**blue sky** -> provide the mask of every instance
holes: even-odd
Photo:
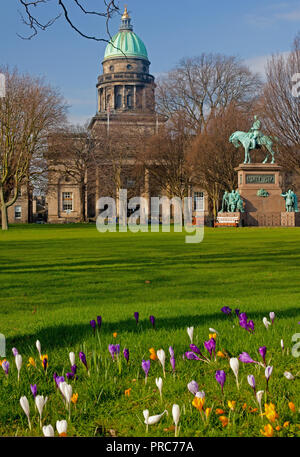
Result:
[[[295,36],[300,29],[300,1],[248,0],[127,0],[118,2],[121,8],[127,3],[135,31],[145,43],[151,63],[151,73],[155,76],[168,71],[183,57],[199,55],[203,52],[217,52],[241,57],[254,71],[263,71],[266,60],[272,53],[285,53],[289,50]],[[59,88],[70,105],[69,118],[72,123],[83,123],[96,113],[96,80],[101,71],[101,64],[106,44],[80,38],[61,18],[47,32],[41,32],[32,40],[21,40],[16,33],[26,35],[29,31],[22,23],[17,10],[21,10],[18,0],[1,0],[0,33],[0,62],[37,76],[43,76],[52,85]],[[83,20],[73,11],[72,18],[86,32],[92,34],[101,34],[104,30],[104,21],[94,18]],[[51,0],[43,10],[43,17],[48,18],[57,15],[59,11],[55,0]],[[119,29],[120,17],[116,17],[111,21],[110,28],[113,35]],[[102,0],[81,0],[84,5],[95,5]]]

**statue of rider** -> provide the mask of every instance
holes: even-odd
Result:
[[[260,134],[261,123],[256,114],[254,117],[254,122],[252,126],[249,131],[251,142],[252,149],[254,149],[257,147]]]

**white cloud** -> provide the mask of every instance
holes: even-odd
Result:
[[[71,114],[68,116],[68,120],[70,124],[75,125],[83,125],[90,121],[92,116],[76,115]]]
[[[300,20],[300,9],[299,2],[291,1],[293,2],[284,2],[267,6],[263,5],[261,9],[254,12],[246,15],[246,20],[253,26],[260,28],[268,27],[273,25],[279,22],[295,22]]]
[[[264,79],[266,75],[266,67],[268,62],[272,57],[272,55],[266,55],[262,56],[258,56],[251,58],[245,60],[245,64],[249,67],[251,71],[257,73],[261,74],[261,75]],[[286,51],[279,54],[283,56],[283,57],[288,56],[290,51]]]

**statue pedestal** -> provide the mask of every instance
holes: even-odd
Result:
[[[281,196],[283,183],[283,178],[282,167],[276,164],[268,164],[254,163],[252,164],[241,164],[235,169],[238,173],[238,190],[245,203],[245,225],[250,226],[281,226],[281,215],[285,210],[285,200]],[[258,190],[260,194],[266,196],[258,196]]]
[[[291,227],[299,227],[300,225],[300,213],[298,212],[282,212],[281,215],[281,224],[282,226]]]
[[[215,226],[243,226],[244,224],[244,219],[246,215],[246,213],[236,212],[218,212],[217,219]]]

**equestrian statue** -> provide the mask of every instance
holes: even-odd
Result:
[[[256,114],[254,117],[254,122],[249,132],[237,131],[230,136],[229,141],[237,148],[242,144],[245,150],[245,158],[244,163],[251,163],[250,151],[255,149],[259,149],[264,146],[267,151],[267,155],[262,163],[267,163],[270,155],[271,155],[271,164],[275,164],[275,153],[272,148],[273,144],[272,138],[261,133],[260,129],[261,127],[261,123]]]

